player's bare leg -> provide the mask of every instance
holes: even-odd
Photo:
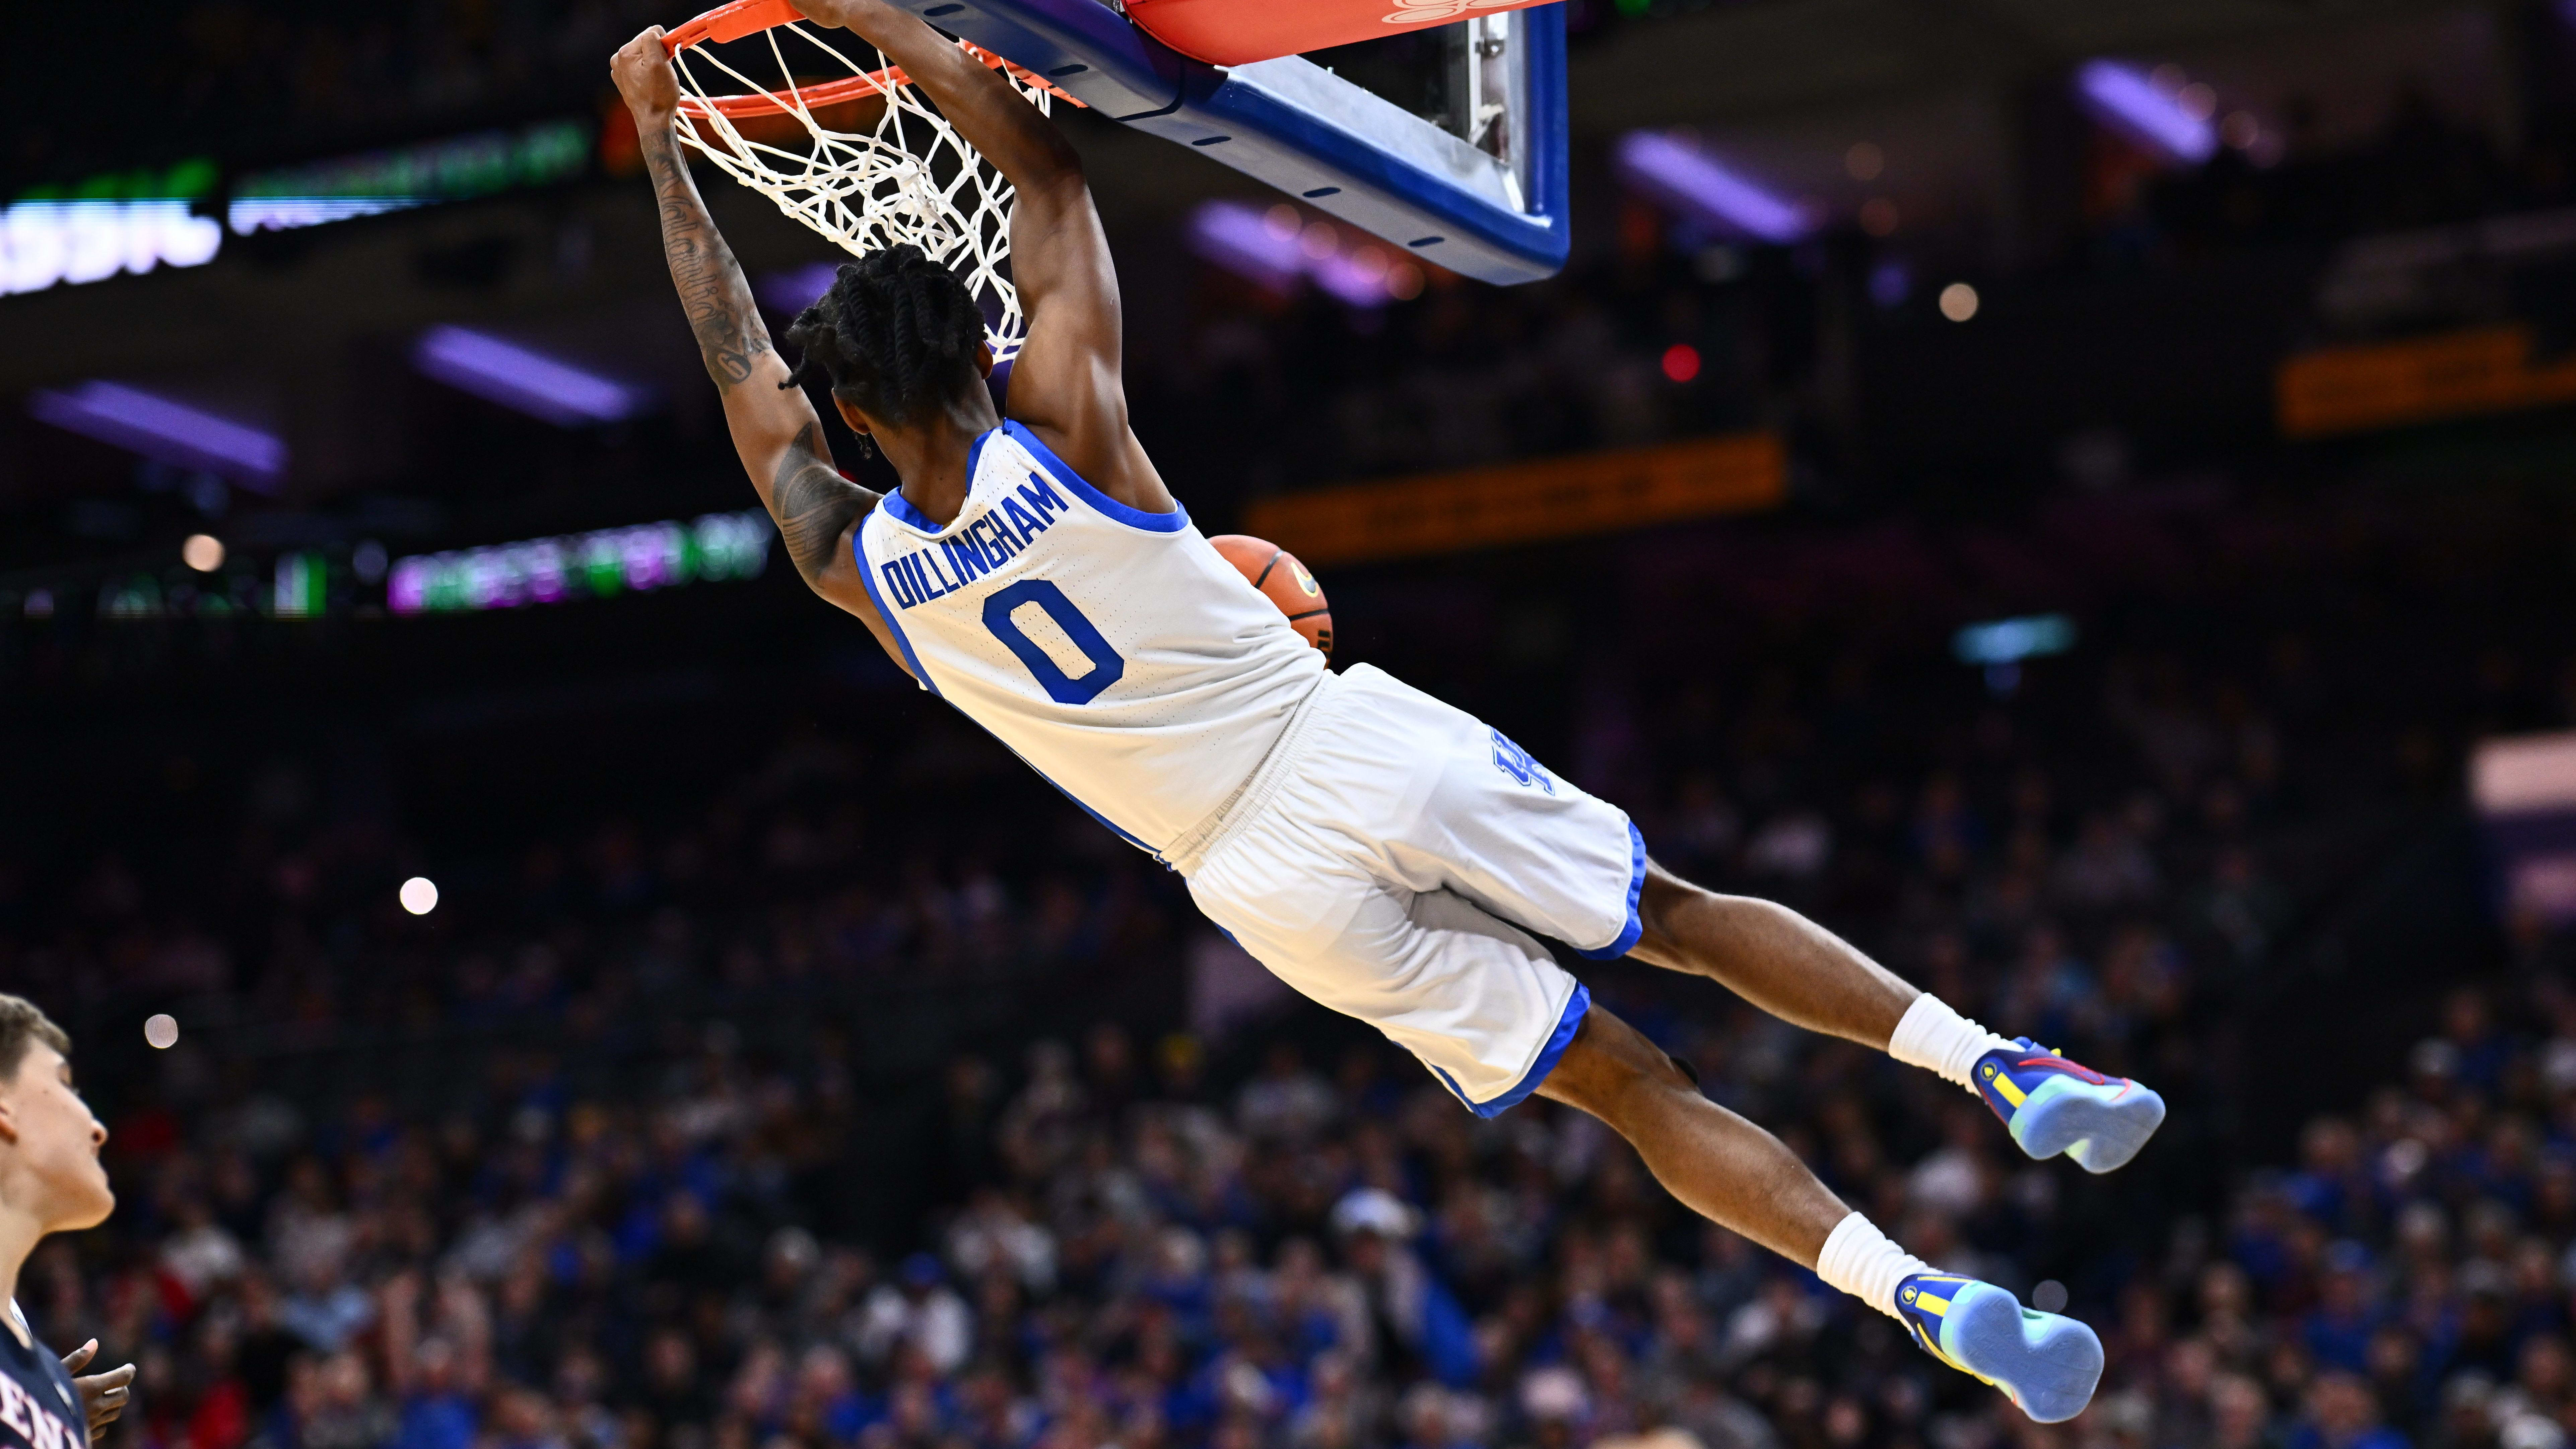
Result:
[[[1632,1027],[1596,1003],[1586,1014],[1574,1040],[1538,1089],[1539,1095],[1582,1109],[1615,1129],[1636,1148],[1650,1170],[1676,1198],[1696,1212],[1812,1270],[1830,1233],[1850,1211],[1775,1135],[1702,1096],[1688,1074]]]
[[[1817,1272],[1827,1283],[1894,1317],[1934,1356],[1999,1388],[2035,1419],[2051,1423],[2072,1417],[2088,1403],[2104,1363],[2100,1340],[2079,1322],[2022,1308],[2009,1292],[1975,1280],[1943,1274],[1894,1244],[1862,1214],[1849,1209],[1771,1133],[1705,1098],[1675,1061],[1608,1010],[1595,1003],[1538,1094],[1594,1114],[1632,1144],[1658,1181],[1694,1211]]]
[[[1805,1028],[1886,1051],[1902,1018],[1922,992],[1812,921],[1777,903],[1750,897],[1722,895],[1684,881],[1650,860],[1638,907],[1643,932],[1631,956],[1667,969],[1710,977],[1773,1016]]]
[[[2091,1172],[2109,1172],[2129,1161],[2162,1122],[2166,1108],[2157,1094],[2127,1079],[2109,1078],[2033,1045],[1998,1036],[1884,968],[1821,926],[1776,902],[1712,892],[1683,880],[1650,861],[1639,899],[1640,936],[1630,955],[1663,968],[1710,977],[1775,1017],[1884,1051],[1982,1095],[2027,1154],[2040,1159],[2064,1153]]]

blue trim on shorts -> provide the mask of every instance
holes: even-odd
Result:
[[[1452,1077],[1437,1066],[1431,1068],[1469,1109],[1482,1118],[1493,1118],[1527,1098],[1543,1083],[1572,1041],[1591,1003],[1589,988],[1578,981],[1552,1034],[1529,1069],[1515,1085],[1500,1095],[1484,1103],[1470,1101]]]
[[[1598,949],[1578,949],[1577,954],[1590,960],[1613,960],[1628,955],[1643,934],[1639,906],[1646,869],[1647,857],[1641,834],[1631,820],[1628,825],[1632,848],[1632,876],[1627,895],[1625,926],[1610,944]]]
[[[1185,508],[1179,507],[1169,513],[1152,513],[1120,503],[1086,482],[1057,456],[1028,428],[1016,421],[1006,420],[1001,427],[1050,473],[1053,478],[1111,520],[1149,532],[1176,533],[1188,527],[1189,519]]]

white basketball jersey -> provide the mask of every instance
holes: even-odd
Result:
[[[855,534],[859,570],[914,676],[1003,741],[1084,808],[1132,842],[1158,854],[1209,818],[1250,777],[1326,668],[1324,657],[1192,527],[1185,512],[1148,513],[1120,504],[1083,481],[1022,424],[1007,421],[973,445],[966,500],[950,525],[936,527],[898,493],[887,494]]]

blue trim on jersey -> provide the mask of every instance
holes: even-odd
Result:
[[[917,509],[899,490],[882,495],[882,505],[893,518],[902,523],[926,533],[936,535],[942,531],[939,525],[935,524]]]
[[[1628,827],[1632,846],[1632,876],[1627,895],[1625,926],[1611,943],[1599,949],[1577,951],[1579,955],[1591,960],[1611,960],[1626,956],[1635,946],[1643,933],[1639,905],[1646,868],[1647,857],[1641,834],[1631,820]]]
[[[1131,845],[1162,861],[1161,853],[1108,818],[1036,766],[996,734],[994,738],[1008,749],[1043,780],[1093,819]]]
[[[1435,1066],[1431,1070],[1478,1116],[1490,1119],[1523,1101],[1541,1085],[1570,1044],[1591,1003],[1588,987],[1578,981],[1555,1029],[1529,1069],[1515,1085],[1500,1095],[1484,1103],[1470,1101],[1447,1072]]]
[[[905,663],[920,686],[936,695],[941,694],[919,661],[899,623],[896,612],[889,608],[877,582],[876,574],[865,553],[863,541],[864,521],[861,528],[852,530],[854,563],[877,611],[896,643]],[[900,494],[881,495],[880,506],[900,502]]]
[[[1111,520],[1149,532],[1176,533],[1190,525],[1186,509],[1178,506],[1170,513],[1151,513],[1122,504],[1090,485],[1061,460],[1034,433],[1017,421],[1005,421],[1001,427],[1059,482]]]
[[[936,536],[945,533],[944,528],[930,520],[903,495],[899,488],[885,496],[890,514],[899,521],[928,534]],[[971,445],[966,470],[967,489],[970,499],[980,464],[981,453],[992,432],[977,436]],[[960,516],[965,512],[961,505]]]

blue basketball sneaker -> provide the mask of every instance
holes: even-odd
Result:
[[[1944,1274],[1916,1274],[1901,1280],[1895,1295],[1901,1318],[1921,1346],[1938,1359],[1999,1389],[2037,1423],[2058,1423],[2076,1416],[2089,1404],[2105,1364],[2101,1341],[2089,1327],[2072,1319],[2024,1308],[2010,1292],[1978,1280]]]
[[[2159,1094],[2127,1078],[2111,1078],[2037,1047],[2022,1037],[2013,1049],[1992,1050],[1977,1060],[1972,1071],[1973,1084],[2029,1156],[2042,1160],[2063,1152],[2090,1173],[2107,1173],[2128,1163],[2163,1122],[2167,1108]]]

